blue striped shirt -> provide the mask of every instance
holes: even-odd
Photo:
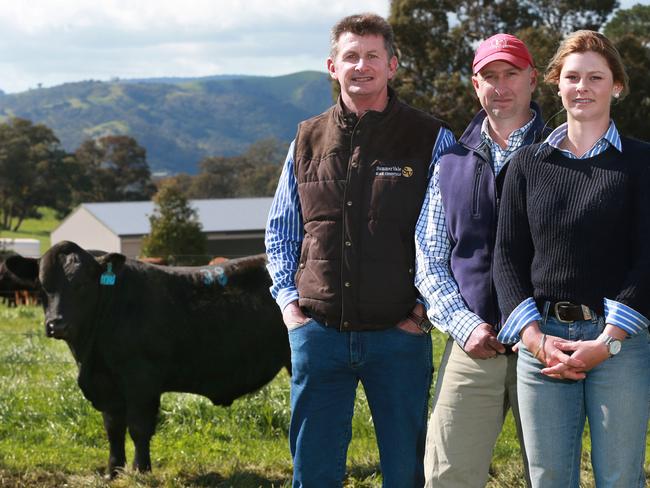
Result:
[[[560,145],[567,135],[568,127],[567,123],[562,124],[553,131],[541,145],[537,153],[545,146],[550,146],[562,152],[564,156],[573,159],[585,159],[599,155],[611,146],[622,152],[622,146],[620,136],[612,120],[607,130],[599,140],[583,155],[579,157],[567,150],[562,149]],[[499,341],[505,344],[511,344],[518,341],[521,330],[532,322],[541,320],[542,316],[537,307],[533,297],[528,297],[513,310],[497,337]],[[630,307],[611,299],[604,298],[605,322],[623,329],[628,335],[634,335],[648,328],[650,320]]]
[[[451,244],[448,237],[445,213],[439,186],[439,165],[435,164],[432,176],[416,228],[416,267],[415,282],[425,302],[429,318],[438,329],[451,335],[454,340],[463,347],[474,329],[485,321],[468,309],[450,269]],[[489,147],[496,177],[511,155],[523,145],[525,136],[535,119],[536,113],[532,112],[530,121],[522,127],[512,132],[508,138],[506,148],[502,149],[489,135],[487,116],[484,120],[481,130],[482,141]]]
[[[294,172],[294,141],[290,146],[271,207],[267,223],[265,238],[265,243],[268,260],[267,268],[272,279],[273,283],[270,289],[272,295],[282,310],[290,303],[298,299],[298,292],[295,285],[294,277],[298,268],[301,246],[304,234],[302,216],[297,185]],[[443,127],[439,130],[433,150],[430,174],[434,163],[446,149],[456,142],[451,131]]]

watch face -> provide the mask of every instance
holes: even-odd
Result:
[[[609,343],[609,351],[611,355],[615,355],[619,353],[621,349],[621,341],[617,340],[613,340],[613,341]]]

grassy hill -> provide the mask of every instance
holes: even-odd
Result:
[[[240,154],[254,141],[272,137],[288,142],[292,139],[299,121],[321,112],[332,104],[331,85],[327,73],[308,71],[279,77],[225,76],[198,78],[168,78],[145,80],[86,81],[32,90],[21,93],[0,96],[0,119],[12,116],[24,117],[52,128],[68,151],[75,150],[84,139],[111,134],[129,134],[147,149],[147,158],[152,171],[197,172],[196,163],[205,156]]]

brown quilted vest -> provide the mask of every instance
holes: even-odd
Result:
[[[346,114],[341,101],[324,113],[300,124],[295,142],[295,172],[304,225],[304,234],[299,267],[295,280],[299,295],[299,304],[306,313],[339,330],[376,330],[392,327],[412,309],[418,295],[413,283],[415,258],[414,241],[415,226],[425,194],[432,153],[441,122],[398,101],[394,92],[390,91],[390,100],[384,112],[368,111],[358,118],[353,114]]]

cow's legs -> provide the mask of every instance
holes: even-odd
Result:
[[[127,416],[127,422],[130,435],[134,443],[135,448],[135,452],[133,464],[134,469],[142,472],[151,470],[150,449],[150,441],[155,431],[157,415],[160,401],[159,396],[133,406],[129,405]]]
[[[126,462],[125,447],[126,421],[126,416],[124,410],[109,412],[102,412],[105,430],[107,434],[110,448],[108,466],[108,472],[111,479],[117,476],[120,470],[124,468]]]

